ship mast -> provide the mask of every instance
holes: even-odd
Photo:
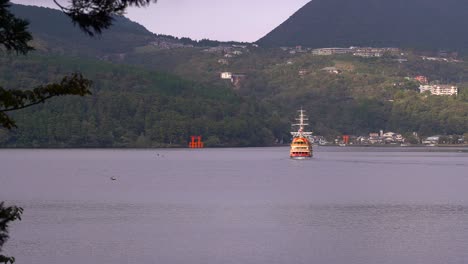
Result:
[[[299,118],[294,119],[300,123],[292,124],[292,126],[298,126],[299,128],[297,132],[291,132],[291,134],[295,137],[310,137],[312,136],[312,132],[305,132],[304,129],[306,128],[304,127],[309,125],[310,124],[306,123],[309,119],[308,118],[305,114],[305,110],[304,111],[301,106],[301,109],[302,110],[298,110],[299,114]]]

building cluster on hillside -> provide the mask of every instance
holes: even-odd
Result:
[[[315,144],[324,145],[328,145],[329,143],[325,137],[323,136],[314,135],[313,137],[312,135],[312,142]]]
[[[422,75],[413,78],[416,81],[420,83],[419,89],[420,93],[430,92],[433,95],[458,95],[458,87],[453,85],[442,84],[438,84],[437,82],[433,83],[430,83],[427,77]],[[412,79],[411,78],[407,77],[408,79]]]
[[[438,144],[440,140],[441,136],[439,135],[434,135],[436,136],[432,136],[425,138],[422,142],[422,144],[429,145],[434,144]]]
[[[242,74],[229,72],[223,72],[221,73],[220,74],[220,78],[224,80],[230,80],[236,89],[240,89],[242,83],[247,77],[247,75],[246,74]]]
[[[380,133],[371,133],[367,136],[360,136],[355,139],[356,144],[388,144],[405,143],[406,139],[400,134],[393,132],[385,132],[381,130]]]
[[[222,65],[228,65],[229,64],[229,60],[225,59],[226,58],[222,58],[218,60],[218,63]]]
[[[411,139],[404,138],[401,134],[393,132],[385,132],[381,130],[379,133],[371,133],[367,136],[358,136],[348,135],[340,136],[335,139],[333,143],[337,145],[345,144],[346,145],[402,145],[400,146],[415,144],[419,144],[433,146],[439,144],[467,144],[468,137],[467,139],[462,135],[449,135],[443,136],[439,135],[431,136],[424,138],[420,138],[416,132],[412,132]],[[323,145],[330,144],[323,137],[315,136],[314,139],[317,138],[314,142]]]
[[[363,47],[350,47],[348,48],[327,48],[313,49],[312,54],[316,55],[327,56],[331,55],[350,54],[354,56],[362,57],[366,58],[381,57],[386,53],[389,53],[393,55],[397,55],[401,54],[400,49],[396,48],[385,48]]]
[[[414,76],[414,80],[418,81],[421,85],[425,85],[429,84],[428,79],[426,76],[420,75],[415,77]]]
[[[341,144],[354,145],[368,145],[399,144],[403,144],[408,141],[400,134],[392,132],[383,132],[381,129],[380,133],[371,133],[367,136],[358,136],[348,135],[340,136],[335,139],[333,143],[337,145]],[[313,136],[312,138],[314,143],[321,145],[326,145],[331,144],[322,136]],[[412,135],[416,138],[418,138],[417,132]]]
[[[304,53],[305,53],[311,50],[310,48],[306,48],[302,46],[296,46],[294,47],[280,47],[280,49],[287,52],[291,54]]]
[[[239,44],[230,44],[222,43],[217,46],[209,47],[211,46],[202,46],[198,45],[197,47],[201,47],[203,52],[212,53],[221,53],[228,58],[237,56],[249,51],[249,48],[255,48],[259,46],[256,44],[243,45]],[[196,47],[192,44],[185,44],[182,40],[168,36],[156,36],[154,40],[150,44],[161,49],[165,49],[188,48],[193,48]]]
[[[229,65],[229,59],[238,56],[242,55],[242,54],[250,52],[249,47],[255,48],[259,46],[253,43],[251,46],[234,44],[229,46],[223,45],[215,47],[211,47],[203,50],[204,52],[213,53],[218,53],[224,56],[222,58],[218,59],[218,63],[222,65]],[[236,89],[240,89],[242,84],[248,75],[239,73],[234,73],[227,71],[220,73],[220,78],[224,80],[230,80],[233,85]]]
[[[468,142],[468,138],[466,138],[462,135],[448,135],[444,136],[440,135],[434,135],[423,139],[421,143],[424,145],[428,145],[447,144],[467,144]]]
[[[230,58],[238,56],[243,54],[247,52],[249,52],[248,46],[246,45],[219,45],[221,46],[211,47],[203,49],[203,52],[210,53],[218,53],[222,54],[225,58]]]
[[[193,48],[194,46],[190,44],[184,44],[180,41],[178,39],[168,38],[170,37],[157,36],[155,40],[150,43],[152,45],[161,49],[167,49],[186,48]]]
[[[335,67],[324,67],[326,68],[322,68],[321,71],[324,71],[331,74],[340,74],[341,72],[342,71]]]
[[[419,86],[420,93],[423,93],[428,91],[433,95],[458,95],[458,89],[456,86],[448,85],[420,85],[420,88]]]
[[[460,63],[464,61],[456,59],[455,58],[447,57],[433,57],[421,56],[421,58],[425,61],[430,61],[443,62],[456,63]]]
[[[322,68],[321,71],[331,74],[341,74],[342,72],[342,71],[335,67],[324,67],[326,68]],[[311,72],[307,69],[305,69],[301,68],[300,70],[299,68],[298,75],[299,77],[303,77],[309,74]]]
[[[298,75],[301,77],[302,77],[308,74],[310,72],[306,69],[301,69],[298,71]]]
[[[226,53],[231,52],[233,48],[231,46],[227,45],[221,45],[219,46],[211,47],[203,49],[203,52],[212,53]]]
[[[245,52],[238,50],[234,50],[232,51],[226,52],[224,55],[225,58],[234,58],[234,57],[242,55]]]
[[[222,45],[214,47],[211,47],[203,49],[203,52],[208,53],[214,53],[218,54],[223,57],[218,59],[218,63],[222,65],[229,65],[230,63],[230,59],[244,54],[250,52],[249,47],[251,46],[245,45],[238,45],[235,44],[231,45]],[[251,47],[258,47],[258,45],[252,43]]]

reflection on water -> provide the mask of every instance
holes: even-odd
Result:
[[[19,263],[268,263],[468,263],[468,174],[468,154],[458,152],[438,152],[356,151],[333,149],[318,149],[315,160],[298,162],[287,159],[284,148],[254,149],[187,151],[158,150],[165,157],[155,155],[155,151],[63,151],[0,151],[0,160],[4,174],[0,175],[0,199],[23,206],[25,210],[24,219],[12,227],[12,238],[5,249],[6,253],[16,256]],[[20,166],[26,162],[32,166]]]

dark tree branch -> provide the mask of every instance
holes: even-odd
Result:
[[[28,42],[32,40],[32,36],[27,30],[29,23],[25,20],[16,18],[14,15],[9,12],[8,8],[10,7],[9,0],[0,0],[0,50],[3,48],[9,52],[14,51],[18,53],[25,54],[33,49],[33,47],[29,46]]]
[[[55,97],[54,95],[50,95],[40,100],[33,102],[30,103],[19,107],[15,107],[4,109],[0,109],[0,113],[11,112],[9,111],[19,110],[33,106],[38,104],[43,103],[47,100],[53,97]]]
[[[5,113],[12,111],[27,108],[44,102],[52,97],[68,95],[76,95],[83,96],[91,94],[90,89],[91,83],[92,82],[84,78],[81,74],[76,73],[69,76],[64,77],[60,83],[54,83],[38,87],[32,90],[6,90],[0,87],[0,125],[9,129],[16,127],[14,121]]]
[[[55,0],[53,0],[56,5],[62,10],[66,9],[65,8]]]
[[[5,127],[3,128],[10,129],[15,128],[17,127],[13,119],[12,119],[6,114],[2,112],[0,112],[0,127]]]
[[[87,34],[91,36],[102,33],[102,30],[107,29],[112,25],[114,15],[122,15],[126,9],[130,6],[143,7],[147,6],[152,2],[156,3],[158,0],[71,0],[71,6],[67,7],[62,6],[55,0],[54,0],[55,4],[67,15],[71,18],[73,23],[78,26]]]
[[[9,238],[8,233],[8,231],[9,223],[16,220],[21,220],[21,215],[23,212],[23,208],[18,207],[14,206],[9,207],[5,207],[3,202],[0,202],[0,253],[4,244],[7,240]],[[6,263],[6,264],[15,262],[15,258],[14,257],[10,257],[4,256],[0,254],[0,263]]]

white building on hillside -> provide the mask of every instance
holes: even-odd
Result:
[[[458,89],[456,86],[446,85],[421,85],[419,88],[421,94],[429,90],[432,95],[457,95],[458,93]]]
[[[427,138],[422,141],[423,144],[438,144],[441,136],[439,135],[434,135],[436,136],[432,136]]]
[[[232,77],[232,73],[230,72],[222,72],[220,75],[221,79],[231,79]]]
[[[322,68],[321,70],[329,73],[338,74],[340,73],[340,69],[339,71],[336,67],[324,67],[326,68]]]
[[[312,50],[312,54],[315,55],[328,55],[345,54],[352,53],[353,51],[353,49],[349,48],[319,48],[321,49],[316,49]]]

